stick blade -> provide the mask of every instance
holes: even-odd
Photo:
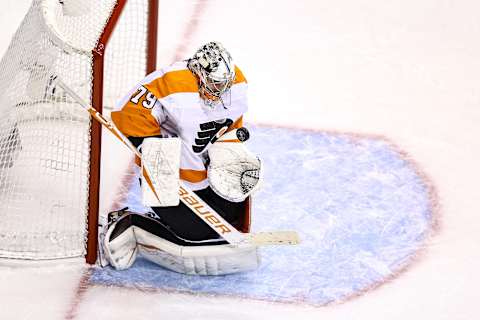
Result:
[[[249,235],[250,241],[254,244],[258,246],[269,245],[296,245],[300,243],[300,239],[298,233],[294,231],[274,231],[272,232],[262,232],[254,234]]]

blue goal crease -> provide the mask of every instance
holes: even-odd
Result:
[[[424,244],[432,226],[432,212],[428,188],[413,166],[386,141],[374,138],[356,138],[354,143],[350,135],[256,126],[250,126],[251,138],[247,143],[250,150],[259,155],[263,160],[265,172],[263,189],[255,195],[253,203],[252,231],[271,230],[297,230],[303,242],[297,246],[269,247],[261,248],[262,263],[259,269],[251,272],[222,276],[188,276],[165,270],[141,258],[130,270],[116,271],[110,268],[96,269],[91,281],[97,284],[155,288],[203,294],[224,295],[283,302],[301,302],[317,305],[338,302],[383,282],[405,266]]]

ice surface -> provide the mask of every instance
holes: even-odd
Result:
[[[253,231],[282,230],[297,230],[303,240],[301,245],[295,246],[262,248],[261,255],[263,260],[260,269],[252,272],[218,277],[186,276],[162,269],[146,261],[137,262],[130,270],[118,272],[111,269],[97,270],[92,279],[93,284],[114,285],[124,287],[143,287],[172,291],[234,296],[272,301],[297,302],[319,305],[340,301],[385,281],[407,265],[423,245],[426,238],[432,231],[432,206],[429,188],[412,164],[387,141],[377,138],[257,126],[251,126],[251,140],[248,144],[251,150],[260,155],[265,165],[265,187],[253,199]]]
[[[185,56],[206,40],[219,40],[228,48],[245,73],[250,85],[250,109],[245,119],[251,121],[330,130],[384,135],[410,154],[431,179],[437,189],[440,205],[440,229],[427,245],[422,258],[388,284],[343,304],[318,309],[290,304],[275,304],[202,295],[165,294],[157,267],[144,264],[136,265],[137,277],[112,279],[120,274],[102,275],[112,286],[79,286],[79,270],[0,268],[0,319],[49,319],[182,319],[237,320],[254,319],[403,320],[407,319],[470,320],[478,318],[478,289],[480,285],[480,228],[478,192],[480,147],[479,133],[480,113],[480,65],[479,60],[480,10],[478,1],[416,0],[369,0],[351,1],[301,0],[218,1],[162,0],[159,23],[159,65],[169,64],[178,52]],[[330,300],[349,295],[338,291],[372,283],[407,262],[428,236],[432,219],[427,208],[414,207],[413,203],[425,203],[427,191],[422,179],[414,183],[416,170],[407,164],[401,171],[403,158],[383,140],[359,139],[336,134],[323,136],[321,145],[325,150],[327,139],[342,140],[344,146],[351,144],[356,156],[367,154],[379,164],[393,164],[400,176],[371,173],[368,180],[353,172],[358,179],[334,198],[336,203],[321,203],[321,209],[329,208],[328,216],[311,216],[299,211],[288,213],[303,217],[302,223],[316,225],[316,236],[324,241],[314,253],[329,249],[331,253],[352,253],[355,247],[362,249],[353,256],[367,273],[345,278],[356,282],[338,282],[339,290],[333,287]],[[343,213],[337,211],[340,202],[351,212],[379,196],[408,200],[403,205],[398,201],[377,204],[376,211],[362,212],[367,215],[379,215],[380,219],[369,218],[372,230],[382,230],[398,242],[385,243],[385,247],[369,246],[365,239],[381,239],[380,235],[367,230],[352,235],[338,228],[334,234],[327,233],[329,226],[360,227],[364,217],[353,216],[350,226]],[[0,43],[3,52],[28,7],[31,0],[2,0]],[[268,162],[266,169],[274,179],[290,174],[288,181],[300,190],[321,186],[317,175],[332,185],[330,175],[318,173],[311,168],[335,169],[328,158],[316,156],[303,164],[312,174],[304,184],[289,171],[272,173]],[[362,182],[375,188],[374,175],[391,190],[395,182],[406,181],[420,193],[409,198],[400,195],[369,192],[349,206],[346,200]],[[256,230],[283,224],[294,227],[294,219],[283,220],[279,215],[262,216],[261,200],[267,199],[272,186],[268,180],[267,185],[255,202],[254,226]],[[277,161],[291,161],[305,151],[283,150]],[[339,257],[336,267],[338,276],[353,265],[349,259]],[[310,283],[297,285],[293,279],[276,285],[279,292],[285,292],[287,286],[308,287]],[[313,200],[304,196],[290,201],[295,204],[326,198],[319,190]],[[391,215],[388,221],[385,216],[396,204],[404,215]],[[287,200],[274,199],[276,208],[293,206]],[[329,265],[319,265],[315,272],[334,273]],[[352,164],[354,158],[335,152],[339,160]],[[279,139],[265,143],[266,150],[274,149]],[[301,248],[309,244],[308,230],[301,230],[305,242]],[[368,163],[342,170],[366,170]],[[278,249],[263,250],[264,261],[270,254]],[[346,239],[334,247],[333,239]],[[122,282],[131,287],[121,288],[114,285]],[[300,140],[307,146],[316,139]],[[355,246],[338,247],[350,243],[356,238]],[[150,280],[152,273],[157,276],[157,283]],[[328,148],[341,150],[339,143]],[[398,257],[399,261],[389,261],[388,257]],[[282,267],[292,267],[284,259]],[[297,266],[309,262],[296,260]],[[250,145],[257,148],[254,136]],[[340,186],[326,191],[340,190]],[[316,165],[321,160],[326,166]],[[265,260],[262,269],[269,266]],[[137,281],[143,275],[145,281]]]

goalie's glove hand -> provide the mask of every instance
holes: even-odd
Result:
[[[260,159],[246,148],[243,142],[247,140],[249,136],[247,129],[243,128],[239,128],[231,131],[225,134],[221,137],[209,148],[208,153],[210,162],[208,168],[208,178],[210,186],[216,193],[227,200],[234,202],[240,202],[244,200],[259,188],[262,177],[262,163]]]

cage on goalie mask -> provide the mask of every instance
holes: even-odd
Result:
[[[219,98],[224,93],[229,90],[235,78],[235,66],[231,57],[227,50],[218,42],[209,42],[200,48],[188,62],[188,67],[199,79],[199,88],[201,93],[206,94],[215,98]]]

